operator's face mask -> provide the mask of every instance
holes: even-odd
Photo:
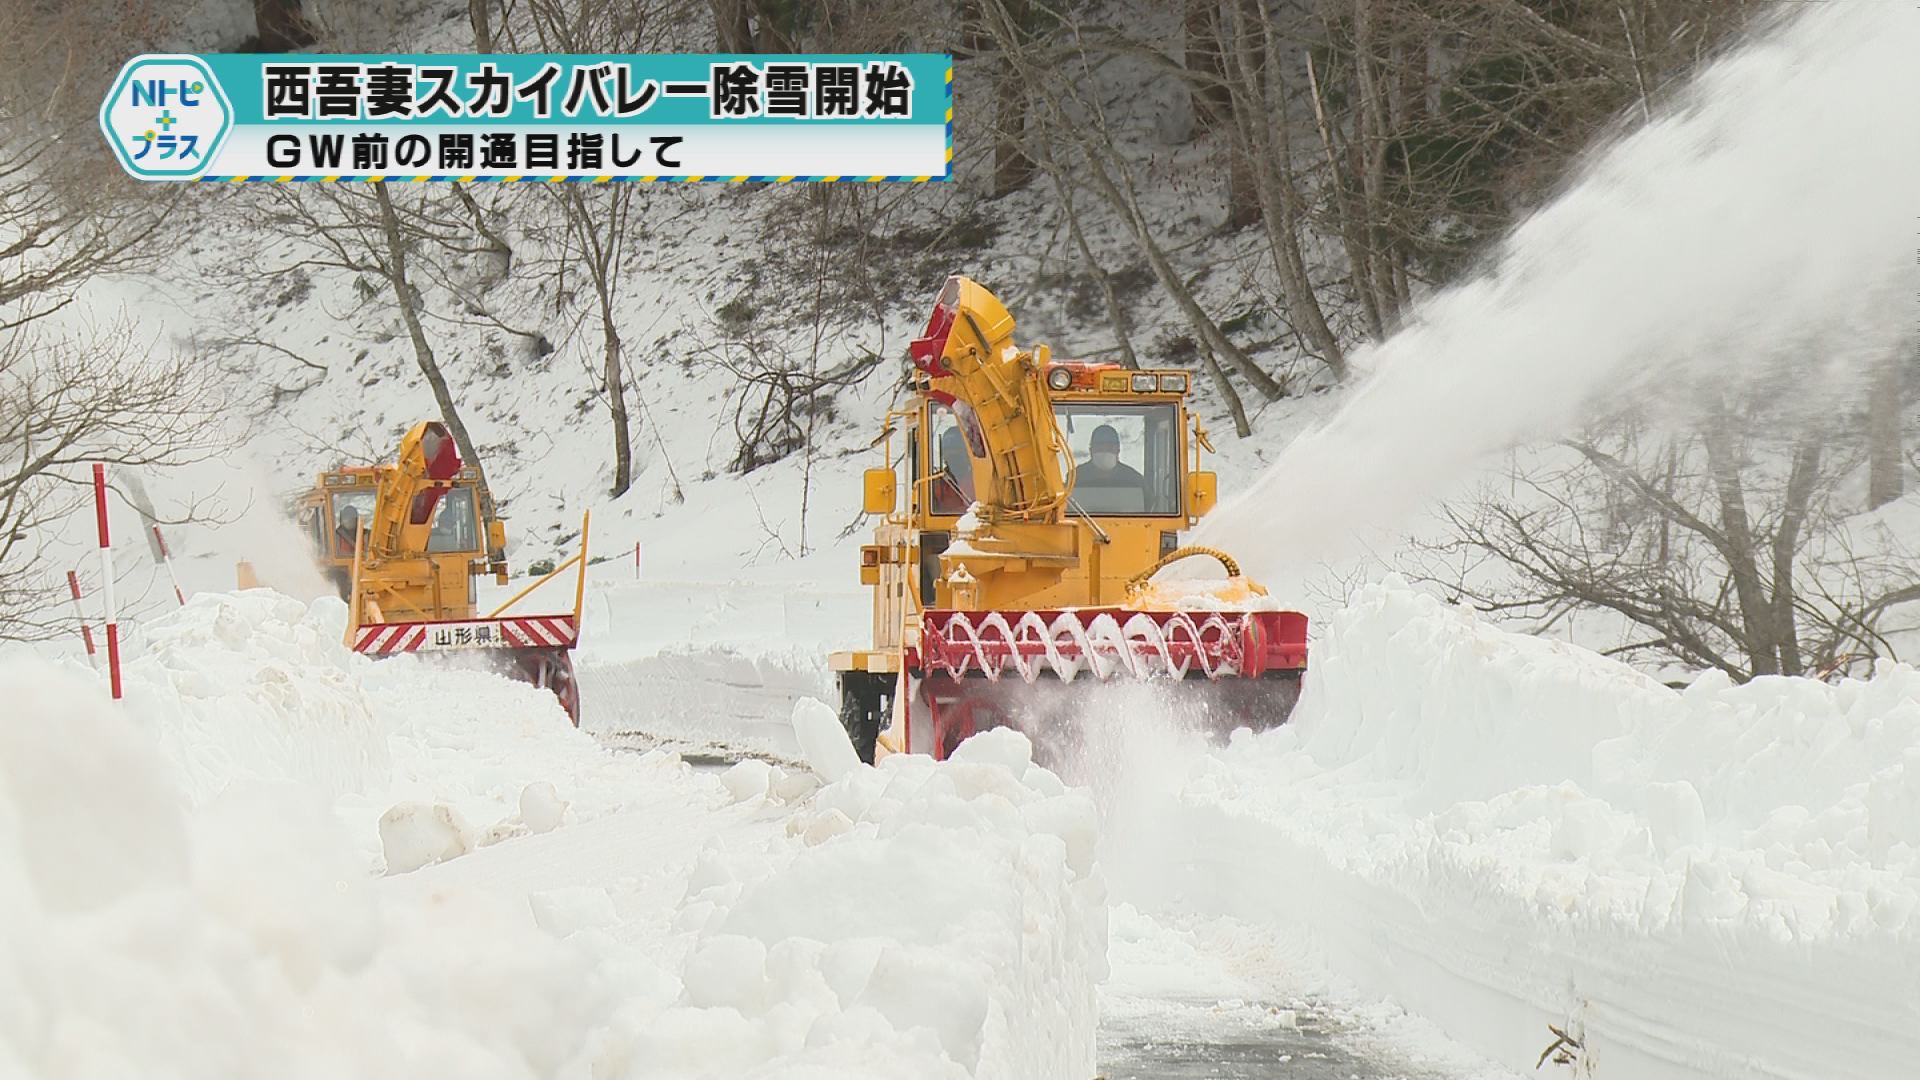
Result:
[[[1094,466],[1103,470],[1112,470],[1118,463],[1118,452],[1102,450],[1092,452],[1091,461]]]

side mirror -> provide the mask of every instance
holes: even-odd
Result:
[[[896,476],[894,470],[883,468],[866,469],[863,478],[863,511],[868,514],[889,514],[894,511],[896,500]]]
[[[1212,510],[1217,502],[1217,474],[1211,471],[1196,471],[1189,474],[1187,490],[1187,516],[1191,519],[1199,519]]]

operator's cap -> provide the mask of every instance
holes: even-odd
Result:
[[[1090,442],[1090,451],[1100,451],[1105,450],[1118,451],[1120,447],[1120,442],[1115,428],[1107,424],[1101,424],[1092,431]]]

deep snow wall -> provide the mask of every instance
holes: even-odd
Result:
[[[1920,671],[1887,662],[1873,679],[1833,685],[1773,678],[1734,688],[1711,678],[1680,694],[1585,650],[1495,630],[1429,597],[1373,585],[1328,624],[1294,724],[1192,762],[1135,840],[1161,877],[1120,883],[1131,894],[1304,929],[1357,986],[1440,1023],[1448,1034],[1516,1070],[1531,1073],[1557,1024],[1584,1042],[1573,1054],[1585,1076],[1654,1080],[1685,1077],[1888,1078],[1911,1076],[1920,1041]]]

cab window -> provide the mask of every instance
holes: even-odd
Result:
[[[357,532],[372,527],[376,493],[372,488],[335,492],[331,498],[330,516],[332,524],[332,543],[335,556],[348,557],[353,556]]]
[[[971,460],[966,451],[965,439],[957,418],[949,407],[936,404],[929,409],[929,434],[930,460],[924,478],[932,479],[927,487],[930,511],[934,516],[956,516],[966,513],[975,500]]]
[[[326,532],[320,506],[315,503],[305,507],[298,512],[297,521],[299,527],[305,534],[316,555],[325,559],[330,554],[326,540]]]
[[[1172,404],[1129,404],[1105,402],[1055,402],[1055,410],[1076,468],[1072,499],[1078,509],[1090,515],[1170,516],[1180,513],[1180,463],[1178,455],[1177,408]]]
[[[429,553],[442,553],[476,551],[480,550],[474,502],[474,490],[469,487],[456,487],[447,491],[435,506],[426,547]]]

